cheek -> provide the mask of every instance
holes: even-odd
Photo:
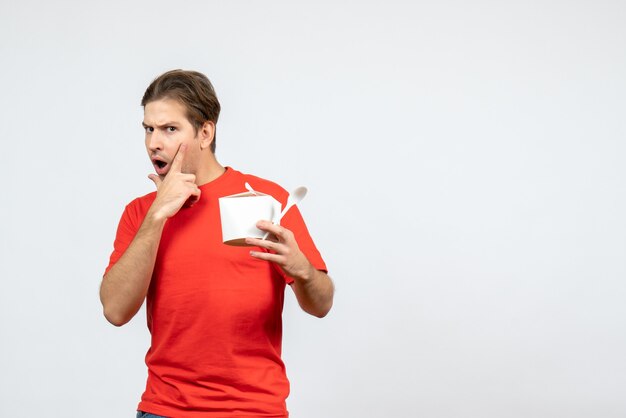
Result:
[[[166,143],[164,145],[164,152],[172,159],[175,157],[178,151],[180,146],[183,141],[175,137],[170,137]]]
[[[187,148],[184,161],[183,166],[186,170],[186,172],[191,173],[195,173],[198,168],[200,153],[197,148],[196,150],[197,144],[192,142],[187,142]]]

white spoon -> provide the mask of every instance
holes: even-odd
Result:
[[[249,192],[255,196],[257,195],[256,191],[250,186],[248,182],[245,182],[245,187]]]
[[[273,224],[278,224],[282,218],[287,212],[291,207],[299,203],[303,200],[306,195],[308,191],[306,187],[300,186],[293,190],[289,196],[285,207],[282,211],[279,216],[274,218],[272,221]],[[269,232],[266,232],[262,239],[265,240],[269,236]]]

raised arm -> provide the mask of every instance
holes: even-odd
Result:
[[[120,326],[130,321],[140,308],[146,296],[150,284],[160,240],[166,220],[177,213],[190,196],[197,200],[200,195],[200,189],[195,185],[195,175],[180,173],[186,145],[182,145],[179,149],[170,170],[163,180],[152,173],[149,177],[155,184],[157,188],[157,195],[132,242],[121,257],[103,278],[100,290],[100,297],[106,319],[114,325]]]
[[[306,312],[320,318],[325,317],[332,307],[334,294],[334,286],[329,276],[324,272],[316,269],[300,250],[293,233],[289,230],[279,225],[275,225],[268,221],[259,221],[256,226],[262,230],[270,232],[277,239],[273,240],[262,240],[254,238],[247,238],[246,243],[272,251],[273,253],[258,251],[250,251],[252,257],[273,262],[279,265],[290,277],[294,278],[294,282],[291,286],[302,309]]]

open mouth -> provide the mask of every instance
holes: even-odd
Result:
[[[158,157],[152,158],[152,162],[155,168],[155,171],[160,175],[164,175],[167,173],[168,169],[168,164],[167,162],[162,160]]]

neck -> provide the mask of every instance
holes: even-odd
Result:
[[[216,179],[225,173],[225,169],[217,160],[212,152],[203,162],[202,166],[198,170],[196,174],[196,179],[195,183],[199,186],[206,184]]]

